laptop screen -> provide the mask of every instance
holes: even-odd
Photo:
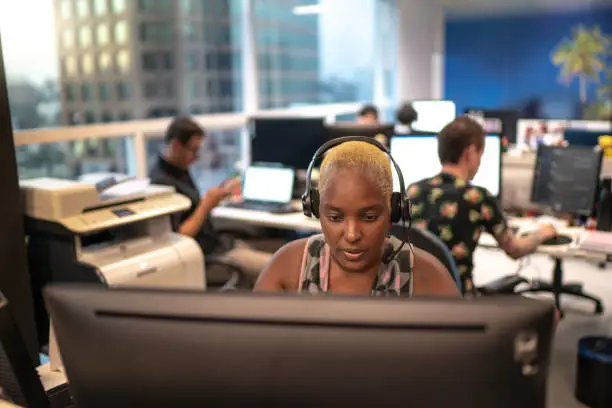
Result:
[[[243,192],[244,201],[256,201],[276,203],[288,203],[292,200],[294,181],[294,170],[289,168],[250,166],[245,173]]]

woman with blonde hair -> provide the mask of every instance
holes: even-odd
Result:
[[[293,241],[278,250],[257,281],[255,291],[280,291],[310,293],[339,293],[366,294],[375,296],[402,295],[460,296],[457,286],[444,266],[430,254],[404,244],[395,237],[389,236],[392,214],[397,203],[397,193],[393,193],[393,180],[390,158],[385,148],[374,141],[347,140],[327,150],[320,167],[319,185],[309,198],[312,213],[320,219],[322,233],[308,238]]]

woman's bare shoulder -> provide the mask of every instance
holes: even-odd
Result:
[[[255,291],[267,291],[271,290],[278,291],[287,291],[296,290],[299,286],[299,279],[302,260],[308,241],[308,237],[292,241],[286,244],[276,251],[266,267],[261,273],[255,286]]]

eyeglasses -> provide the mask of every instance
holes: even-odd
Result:
[[[193,148],[184,145],[183,147],[187,150],[195,157],[199,157],[200,153],[200,149],[198,148]]]

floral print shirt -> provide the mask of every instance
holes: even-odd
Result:
[[[508,227],[505,217],[495,197],[484,188],[472,185],[468,182],[447,173],[441,173],[433,177],[425,179],[413,184],[408,187],[408,195],[412,204],[412,211],[413,227],[426,229],[438,236],[448,247],[454,258],[462,279],[471,281],[473,266],[473,253],[476,248],[481,233],[484,229],[499,240],[507,231]]]

